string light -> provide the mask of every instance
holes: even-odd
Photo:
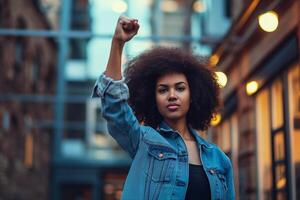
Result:
[[[258,19],[259,25],[261,28],[263,30],[267,32],[272,32],[276,30],[278,26],[279,22],[278,15],[276,12],[272,11],[268,11],[268,12],[262,14],[258,16]]]
[[[246,85],[246,91],[247,95],[251,95],[255,93],[258,89],[258,83],[255,81],[250,81],[252,82],[248,82]]]

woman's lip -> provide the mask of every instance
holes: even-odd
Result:
[[[168,105],[167,108],[171,110],[174,110],[178,108],[180,106],[178,105]]]

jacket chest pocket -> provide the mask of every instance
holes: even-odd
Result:
[[[215,191],[216,189],[215,194],[217,194],[217,199],[225,199],[227,191],[228,191],[227,183],[225,175],[221,171],[214,169],[209,169],[208,171],[213,178],[214,181]]]
[[[165,146],[151,145],[148,150],[148,165],[146,170],[146,174],[152,181],[157,182],[169,182],[171,179],[172,173],[173,173],[176,162],[177,155],[176,154],[173,150]]]

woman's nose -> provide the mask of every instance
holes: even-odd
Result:
[[[169,101],[173,101],[177,99],[177,96],[175,90],[172,90],[171,88],[168,98]]]

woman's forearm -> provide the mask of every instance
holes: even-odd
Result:
[[[110,77],[115,80],[120,80],[122,77],[121,70],[121,66],[122,54],[123,48],[125,43],[124,42],[113,39],[111,45],[110,53],[109,58],[106,69],[105,74],[106,76]]]
[[[109,58],[107,65],[106,72],[105,70],[105,75],[115,80],[119,80],[122,78],[121,69],[122,52],[125,43],[130,40],[137,34],[139,27],[138,21],[136,19],[130,18],[124,16],[120,16],[117,23],[114,35],[112,40]]]

